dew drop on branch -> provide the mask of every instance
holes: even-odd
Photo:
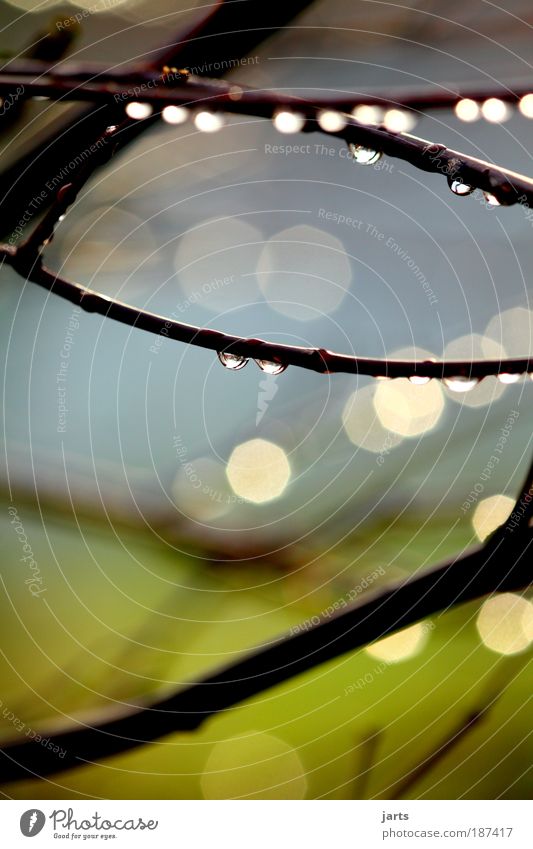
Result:
[[[488,192],[484,192],[483,194],[486,201],[488,205],[493,206],[499,206],[501,205],[499,200],[498,200],[494,194]]]
[[[520,380],[520,374],[504,373],[500,373],[497,377],[498,381],[503,384],[514,384]]]
[[[349,143],[349,149],[354,162],[364,165],[372,165],[378,162],[382,155],[382,152],[359,144]]]
[[[218,352],[218,357],[223,366],[231,370],[238,370],[242,368],[247,364],[248,360],[246,357],[239,355],[233,354],[229,352]]]
[[[254,360],[260,369],[268,374],[277,375],[281,373],[286,370],[287,364],[260,359]]]
[[[467,377],[463,376],[456,376],[458,377],[444,378],[443,382],[451,391],[461,393],[468,392],[472,390],[479,382],[478,378]]]
[[[448,184],[452,192],[453,193],[459,196],[466,196],[471,195],[475,188],[461,181],[462,180],[455,179],[448,177]]]

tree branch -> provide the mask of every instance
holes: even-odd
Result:
[[[95,291],[61,278],[42,264],[42,251],[53,237],[55,227],[95,169],[109,160],[120,140],[136,129],[138,122],[128,121],[109,129],[94,143],[92,154],[60,189],[54,202],[42,221],[20,246],[0,245],[0,257],[26,279],[90,312],[94,312],[122,323],[181,342],[219,352],[224,352],[247,359],[268,360],[285,365],[296,366],[325,374],[346,373],[392,378],[405,377],[475,380],[503,374],[523,374],[533,371],[533,357],[469,361],[399,361],[361,357],[333,352],[326,349],[284,345],[255,338],[246,338],[176,321],[107,297]],[[396,135],[379,128],[364,127],[353,121],[343,132],[346,138],[372,144],[378,141],[379,146],[427,170],[442,170],[444,161],[469,178],[475,173],[480,184],[490,186],[494,193],[496,182],[506,196],[509,188],[516,194],[519,183],[526,193],[524,178],[507,176],[512,172],[492,168],[487,164],[413,137]],[[438,152],[427,157],[428,151],[436,148]]]
[[[209,718],[294,677],[386,636],[419,620],[493,592],[518,591],[533,582],[533,569],[530,549],[533,538],[532,529],[522,526],[516,532],[507,528],[492,537],[484,546],[472,550],[420,575],[415,575],[329,617],[322,615],[319,623],[290,634],[246,654],[239,660],[205,678],[185,684],[178,692],[157,700],[125,715],[90,727],[78,720],[77,727],[61,733],[42,732],[41,736],[49,740],[50,748],[32,740],[4,746],[0,766],[0,780],[11,781],[35,776],[43,776],[126,751],[174,732],[194,730]],[[54,745],[67,752],[60,761],[51,749]]]

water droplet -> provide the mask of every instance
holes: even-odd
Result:
[[[414,375],[413,375],[409,377],[409,381],[413,384],[416,385],[423,385],[428,384],[431,378],[426,376]]]
[[[519,381],[521,374],[501,373],[498,376],[498,381],[503,384],[513,384]]]
[[[267,373],[272,375],[276,375],[281,373],[288,368],[286,364],[277,362],[259,359],[256,359],[255,361],[259,368],[263,371]]]
[[[377,151],[359,144],[349,143],[349,149],[353,159],[356,163],[364,165],[372,165],[379,161],[382,155],[382,151]]]
[[[470,195],[474,191],[474,187],[470,186],[471,185],[465,183],[461,180],[448,177],[448,184],[450,188],[453,193],[459,196],[465,196]]]
[[[456,376],[458,377],[444,378],[443,382],[451,391],[461,393],[470,391],[478,384],[479,380],[475,378],[463,376]]]
[[[218,357],[221,363],[227,368],[233,370],[238,370],[242,368],[247,364],[248,360],[245,356],[237,355],[227,352],[218,352]]]
[[[500,206],[501,204],[494,194],[487,192],[483,192],[484,197],[487,203],[491,206]]]

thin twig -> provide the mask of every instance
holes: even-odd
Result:
[[[397,799],[404,798],[424,777],[462,742],[494,708],[515,676],[515,666],[523,667],[524,663],[523,658],[519,658],[517,663],[503,669],[497,667],[494,675],[486,688],[486,692],[479,701],[479,705],[469,712],[467,716],[460,720],[452,731],[447,734],[432,750],[429,755],[410,770],[388,790],[386,798],[391,799]]]
[[[333,352],[325,349],[286,345],[253,338],[247,338],[196,326],[170,319],[108,297],[88,288],[61,278],[42,264],[42,252],[47,243],[52,239],[55,227],[95,169],[108,161],[120,139],[132,129],[134,122],[125,121],[122,125],[109,128],[93,146],[93,152],[59,190],[56,199],[41,222],[20,246],[0,245],[0,259],[11,265],[23,277],[89,312],[94,312],[124,324],[191,345],[247,358],[272,361],[303,368],[324,374],[346,373],[395,378],[401,377],[481,379],[490,375],[527,373],[533,370],[533,357],[469,361],[407,361],[367,358]]]
[[[363,737],[358,746],[360,753],[357,765],[357,774],[352,783],[351,799],[363,799],[367,797],[367,790],[375,763],[376,756],[383,734],[383,729],[379,728],[371,731]]]
[[[193,730],[209,718],[329,660],[337,658],[424,617],[491,592],[522,589],[533,581],[529,549],[533,536],[528,520],[531,514],[532,470],[516,506],[522,519],[505,527],[484,545],[419,576],[412,577],[330,617],[323,616],[317,625],[286,636],[244,655],[240,660],[201,680],[184,683],[182,689],[111,720],[108,715],[93,728],[78,721],[76,728],[49,735],[47,747],[34,740],[3,747],[2,776],[5,780],[48,774],[128,750],[177,730]],[[176,322],[127,305],[60,278],[42,265],[41,252],[53,235],[55,225],[101,159],[95,156],[90,165],[65,182],[45,219],[20,247],[1,246],[0,257],[27,279],[85,308],[130,325],[195,345],[257,359],[269,359],[322,372],[342,371],[393,377],[483,377],[489,374],[531,371],[531,358],[493,361],[411,363],[352,357],[318,349],[298,348],[238,337]],[[368,146],[406,161],[423,171],[437,173],[490,193],[503,205],[533,201],[533,180],[413,136],[361,124],[346,113],[344,128],[329,135],[350,143]],[[178,74],[179,86],[154,85],[143,100],[162,106],[170,102],[196,109],[201,105],[227,112],[270,119],[280,107],[302,112],[305,132],[320,131],[319,112],[331,103],[329,99],[301,100],[278,93],[255,91],[218,82],[204,82]],[[200,40],[206,56],[232,55],[227,46],[240,50],[263,39],[308,4],[299,0],[278,0],[267,7],[273,24],[258,30],[242,26],[242,13],[253,15],[258,4],[225,1],[180,43],[171,43],[156,55],[155,65],[138,67],[139,79],[161,72],[156,63],[164,57],[179,56],[187,67],[197,55]],[[96,103],[91,128],[111,123],[110,116],[123,115],[123,104],[134,96],[124,92],[124,82],[135,82],[135,75],[98,82],[78,69],[78,79],[70,81],[64,73],[37,80],[25,79],[25,95],[47,92],[50,97],[82,100],[87,95]],[[127,121],[105,137],[123,146],[153,124],[158,115],[143,122]],[[0,86],[12,87],[17,77],[0,73]],[[60,763],[52,749],[56,745],[67,752]],[[521,94],[516,91],[501,99],[516,100]],[[234,18],[240,24],[232,30],[228,25]],[[11,198],[4,197],[3,210]],[[26,177],[26,191],[32,180]],[[24,204],[27,191],[20,194]]]
[[[24,84],[27,96],[44,95],[54,99],[87,100],[98,103],[134,100],[140,96],[144,102],[158,103],[172,97],[172,89],[180,85],[179,74],[162,74],[163,61],[146,66],[110,68],[104,64],[65,62],[56,67],[39,61],[19,60],[0,70],[0,92],[15,84]],[[507,104],[515,105],[533,90],[531,82],[520,82],[503,86],[460,86],[440,84],[439,88],[423,89],[404,88],[381,90],[352,91],[342,95],[318,92],[312,100],[301,97],[297,100],[341,112],[350,112],[355,106],[374,105],[386,109],[405,109],[420,113],[433,110],[449,110],[465,99],[481,102],[495,98]],[[263,94],[274,106],[278,103],[294,105],[296,99],[285,96],[282,92],[269,90]],[[175,65],[178,57],[182,71],[190,72],[183,54],[176,53],[168,59]],[[206,76],[205,85],[210,87],[212,96],[216,96],[216,86],[208,77],[215,74],[211,65],[211,74]],[[202,59],[202,66],[193,66],[195,76],[202,76],[202,68],[209,69],[209,64]],[[225,56],[218,62],[226,69],[232,65]],[[226,86],[234,92],[243,85],[228,82]],[[127,94],[130,87],[141,87],[137,91]]]
[[[394,378],[408,378],[413,376],[446,379],[463,378],[481,379],[490,375],[527,373],[533,371],[533,357],[490,360],[464,361],[438,360],[425,361],[393,360],[361,357],[333,352],[326,349],[294,346],[252,338],[243,337],[176,321],[127,304],[61,278],[41,264],[40,257],[34,257],[5,245],[0,245],[0,258],[13,266],[23,277],[89,312],[93,312],[127,325],[180,342],[218,352],[227,352],[241,357],[277,362],[310,370],[323,374],[344,373]]]
[[[142,95],[143,102],[162,107],[171,103],[193,109],[203,105],[211,110],[271,119],[280,109],[299,111],[306,120],[302,132],[317,132],[355,144],[360,144],[408,162],[420,170],[440,174],[491,194],[503,205],[522,204],[533,204],[533,179],[449,148],[443,145],[405,133],[393,132],[382,127],[362,124],[349,114],[344,114],[345,126],[335,132],[321,129],[318,119],[321,111],[331,105],[328,99],[304,99],[275,92],[249,89],[217,81],[207,82],[190,77],[180,77],[178,86],[148,88]],[[124,94],[119,83],[77,82],[54,78],[25,84],[28,95],[39,94],[60,99],[69,96],[76,100],[84,99],[125,104],[139,97],[130,90]],[[18,77],[7,77],[3,84],[10,89],[17,84]]]

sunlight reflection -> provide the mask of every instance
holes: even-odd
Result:
[[[501,525],[508,519],[514,507],[515,503],[514,499],[508,496],[501,494],[496,494],[480,501],[477,506],[472,517],[472,523],[476,534],[479,540],[483,541]]]
[[[533,604],[520,596],[513,593],[502,593],[486,600],[482,606],[477,619],[476,624],[481,639],[486,647],[497,653],[507,655],[516,654],[528,648],[533,638]]]
[[[409,659],[419,653],[427,642],[429,629],[427,622],[419,622],[387,637],[366,647],[366,651],[371,657],[389,663],[396,663]]]
[[[272,442],[262,439],[252,439],[237,446],[233,451],[229,459],[226,471],[227,477],[234,492],[248,501],[258,504],[273,500],[283,493],[290,479],[291,471],[288,459],[284,450]]]
[[[306,796],[307,780],[301,760],[296,750],[276,736],[258,732],[253,732],[247,736],[230,738],[216,743],[211,752],[201,778],[201,785],[204,799],[234,799],[242,797],[250,799],[302,799]]]

